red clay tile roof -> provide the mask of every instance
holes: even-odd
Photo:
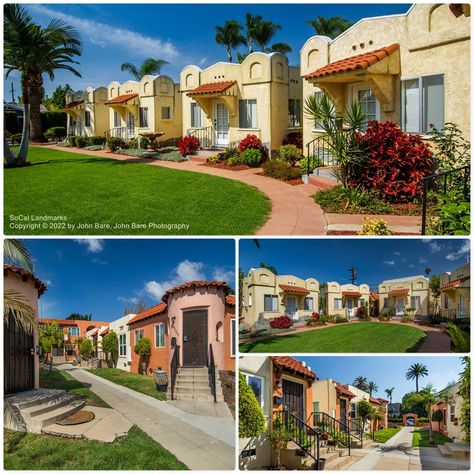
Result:
[[[371,397],[369,398],[369,402],[377,405],[381,405],[385,403],[388,403],[388,401],[382,400],[384,399]]]
[[[370,294],[371,299],[372,297],[373,299],[378,301],[380,299],[380,295],[378,293],[372,292]]]
[[[33,281],[40,297],[47,289],[44,283],[29,272],[21,268],[14,266],[10,264],[4,264],[4,273],[9,272],[15,273],[19,275],[25,279],[29,279]]]
[[[390,401],[382,398],[378,398],[379,401],[383,404],[388,404],[389,402]]]
[[[84,100],[77,100],[69,103],[64,106],[64,109],[67,109],[76,107],[76,106],[81,104],[84,103]]]
[[[74,320],[59,319],[49,318],[38,318],[38,323],[43,324],[50,324],[54,322],[56,322],[61,325],[77,326],[77,322]]]
[[[391,44],[391,45],[369,52],[342,59],[329,64],[320,68],[305,76],[306,79],[320,77],[340,73],[358,70],[365,70],[379,61],[390,55],[399,49],[399,44]]]
[[[226,296],[226,303],[231,306],[235,306],[235,295],[230,295]]]
[[[283,290],[283,291],[291,293],[305,294],[309,294],[311,292],[305,288],[292,285],[286,285],[282,284],[278,286]]]
[[[360,297],[361,295],[361,293],[360,292],[352,291],[343,291],[342,294],[343,296],[350,297]]]
[[[166,291],[162,298],[162,302],[166,303],[169,297],[174,293],[181,290],[193,288],[212,287],[222,287],[226,293],[227,292],[230,291],[230,287],[228,286],[226,282],[220,281],[192,281],[181,285],[179,285]]]
[[[407,296],[409,293],[409,289],[394,289],[396,290],[391,290],[389,293],[390,296]]]
[[[214,94],[221,93],[233,86],[237,82],[234,80],[230,81],[224,81],[214,82],[202,84],[196,88],[187,93],[188,96],[200,95],[209,94]]]
[[[119,104],[124,103],[138,96],[138,94],[136,93],[129,93],[131,94],[126,94],[118,96],[107,101],[106,104]]]
[[[338,391],[343,395],[345,395],[352,398],[353,397],[357,396],[351,392],[347,387],[337,382],[335,382],[336,386],[336,390]]]
[[[459,285],[463,282],[469,279],[471,277],[462,277],[464,278],[460,278],[447,283],[441,286],[440,285],[440,289],[446,289],[451,287],[455,287]]]
[[[162,313],[166,310],[167,306],[165,303],[160,303],[156,305],[146,309],[143,311],[139,313],[130,320],[128,322],[129,325],[146,319]]]
[[[303,376],[303,377],[308,378],[312,380],[319,380],[316,374],[310,370],[299,361],[291,357],[285,356],[272,356],[271,358],[274,363],[281,368],[288,370]]]

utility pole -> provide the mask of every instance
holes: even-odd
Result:
[[[354,286],[357,278],[358,271],[355,267],[351,267],[348,270],[351,274],[350,280]]]
[[[12,102],[15,103],[15,97],[14,95],[15,91],[14,86],[12,81],[11,84],[11,90],[10,90],[12,98]]]

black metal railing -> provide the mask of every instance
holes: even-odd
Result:
[[[303,451],[315,461],[315,470],[319,470],[320,464],[320,437],[321,433],[319,429],[314,428],[289,411],[285,406],[281,413],[282,419],[281,421],[291,437],[291,440]],[[278,417],[274,422],[274,424],[279,422]]]
[[[422,181],[422,192],[423,196],[422,205],[422,235],[426,235],[429,191],[433,191],[439,193],[446,194],[452,190],[455,189],[459,190],[463,198],[468,202],[470,202],[470,166],[466,165],[449,171],[438,173],[425,177]]]
[[[354,437],[351,433],[349,428],[346,424],[339,421],[335,418],[323,412],[313,412],[309,419],[312,420],[312,424],[314,428],[327,433],[329,438],[335,441],[336,445],[348,448],[348,454],[351,455],[351,450],[352,440]]]
[[[170,365],[170,377],[171,395],[171,399],[174,400],[175,398],[175,386],[179,368],[179,353],[180,347],[176,344],[173,354]]]
[[[212,397],[213,395],[214,403],[218,402],[217,401],[217,397],[216,376],[216,368],[213,351],[212,344],[209,344],[209,361],[208,365],[209,381]]]
[[[187,136],[194,136],[198,138],[200,143],[200,148],[203,149],[212,148],[214,141],[214,131],[212,126],[207,127],[192,129],[187,130]]]

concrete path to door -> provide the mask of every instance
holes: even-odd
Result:
[[[218,417],[193,415],[167,403],[132,390],[99,377],[79,368],[75,368],[69,365],[65,365],[59,368],[66,370],[77,380],[89,388],[111,406],[131,422],[136,425],[191,469],[231,470],[235,468],[235,423],[233,417]]]
[[[443,458],[436,448],[413,448],[412,444],[414,429],[413,427],[403,427],[400,431],[384,444],[379,444],[376,448],[362,451],[368,452],[363,458],[350,466],[347,470],[356,471],[376,471],[380,470],[387,471],[428,470],[462,470],[466,469],[466,462],[447,458]]]

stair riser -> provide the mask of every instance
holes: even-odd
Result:
[[[33,417],[30,421],[29,427],[31,432],[37,433],[41,433],[42,428],[55,423],[81,409],[86,404],[83,402],[79,404],[64,409],[60,413],[49,416],[40,415],[39,417]]]
[[[15,403],[15,405],[20,411],[37,405],[41,405],[50,403],[63,397],[64,396],[64,392],[60,393],[41,397],[41,399],[28,402],[19,403]]]
[[[22,411],[21,412],[25,420],[29,420],[35,417],[40,415],[57,409],[63,406],[67,405],[77,399],[74,397],[70,397],[72,398],[67,398],[58,402],[59,403],[44,405],[40,405],[33,410],[28,412]]]

